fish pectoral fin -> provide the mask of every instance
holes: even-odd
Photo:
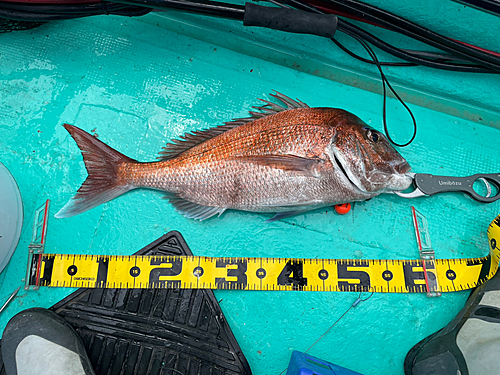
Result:
[[[319,177],[319,172],[317,168],[323,161],[318,158],[307,158],[291,155],[265,155],[263,156],[247,156],[238,158],[238,160],[278,169],[289,171],[301,172],[314,177]]]
[[[190,219],[196,219],[202,221],[211,217],[217,214],[221,215],[226,209],[226,208],[206,206],[201,205],[191,202],[179,197],[168,194],[165,197],[173,206],[175,210],[184,216]]]

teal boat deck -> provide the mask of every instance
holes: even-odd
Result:
[[[179,230],[195,255],[220,256],[371,259],[417,259],[418,255],[410,209],[412,205],[427,217],[433,246],[437,258],[479,257],[488,254],[486,227],[500,212],[500,203],[480,204],[461,194],[445,194],[410,200],[387,194],[355,205],[352,211],[343,217],[330,208],[271,223],[264,223],[271,215],[230,211],[200,223],[177,214],[159,192],[144,190],[133,191],[91,211],[66,220],[52,217],[74,194],[87,175],[80,152],[62,125],[67,122],[93,133],[110,146],[139,161],[154,161],[163,144],[189,131],[207,128],[244,115],[273,89],[313,106],[326,106],[347,109],[381,131],[382,100],[373,68],[361,67],[328,44],[328,56],[323,60],[316,54],[328,42],[315,38],[246,30],[222,40],[213,40],[224,34],[218,21],[171,12],[148,15],[142,18],[98,17],[46,24],[34,30],[0,34],[0,160],[17,180],[24,203],[24,224],[19,244],[7,268],[0,275],[0,303],[23,282],[35,209],[47,199],[52,199],[46,246],[46,253],[107,254],[132,254],[170,230]],[[499,128],[498,77],[434,72],[424,68],[406,71],[387,69],[406,96],[419,125],[416,141],[400,151],[417,172],[456,176],[499,172],[500,158],[498,150]],[[365,374],[403,374],[403,358],[414,344],[447,324],[462,307],[469,292],[457,292],[430,299],[424,294],[376,294],[352,309],[310,350],[309,354]],[[254,374],[279,374],[286,369],[292,350],[307,351],[355,301],[360,293],[214,291]],[[21,293],[0,316],[0,333],[13,315],[27,307],[49,307],[70,293],[72,289],[43,289]],[[397,101],[388,99],[388,126],[400,142],[411,136],[410,119]],[[309,43],[314,46],[310,56],[305,57],[302,48]],[[462,94],[447,89],[463,82]],[[228,30],[240,29],[234,22],[228,22]],[[259,42],[275,38],[276,44]],[[447,94],[438,99],[435,91]],[[254,47],[237,41],[251,41]],[[339,56],[337,65],[329,64]]]

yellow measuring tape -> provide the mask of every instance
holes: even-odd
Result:
[[[367,291],[391,293],[449,292],[469,289],[482,284],[496,273],[500,257],[500,215],[490,225],[487,232],[490,246],[490,255],[481,258],[459,259],[403,260],[357,260],[321,259],[253,258],[230,258],[195,256],[117,256],[42,254],[34,256],[29,275],[29,284],[33,286],[61,287],[110,288],[167,288],[192,289],[283,290],[322,291]]]

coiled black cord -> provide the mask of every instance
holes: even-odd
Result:
[[[358,41],[364,48],[372,59],[371,62],[376,65],[377,68],[381,77],[383,89],[383,121],[384,131],[388,140],[397,147],[405,147],[412,143],[417,134],[417,125],[416,120],[411,110],[397,93],[388,80],[382,69],[382,64],[387,65],[402,64],[400,63],[380,63],[373,50],[362,36],[358,35],[358,31],[356,27],[350,28],[351,25],[345,21],[338,19],[338,30],[343,32]],[[392,91],[394,95],[407,111],[412,119],[413,129],[413,133],[409,141],[405,143],[396,143],[390,134],[387,123],[387,87]],[[297,0],[285,0],[289,3],[295,4],[304,10],[320,14],[325,12],[308,4],[304,4]],[[351,52],[336,39],[331,37],[332,41],[344,51],[350,54],[350,55],[363,61],[370,61]],[[408,66],[407,64],[402,66]]]
[[[380,64],[375,54],[368,44],[362,39],[361,39],[356,35],[349,35],[358,41],[365,49],[368,53],[377,67],[379,71],[381,78],[383,86],[383,121],[384,131],[389,141],[396,146],[401,147],[405,147],[411,144],[415,138],[417,134],[417,125],[416,120],[411,110],[401,98],[392,86],[388,80],[383,72]],[[398,143],[394,141],[389,132],[387,124],[387,107],[386,103],[387,97],[387,93],[386,86],[391,90],[394,95],[407,111],[412,119],[413,127],[413,132],[412,136],[408,142],[404,143]],[[332,39],[336,45],[344,47],[341,49],[346,49],[338,40]]]

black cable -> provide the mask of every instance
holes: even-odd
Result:
[[[20,3],[15,2],[11,3],[7,2],[1,2],[1,7],[5,9],[21,11],[25,12],[38,13],[60,14],[67,13],[81,13],[90,12],[98,10],[104,10],[104,8],[122,9],[130,6],[124,4],[104,3],[97,3],[74,5],[76,4],[61,4],[57,5],[53,4]]]
[[[244,7],[239,5],[209,1],[199,2],[176,0],[120,0],[116,2],[106,2],[91,4],[72,5],[64,4],[59,5],[45,4],[27,4],[0,2],[0,17],[17,20],[44,21],[48,21],[70,19],[103,14],[112,14],[132,16],[138,16],[146,14],[154,9],[170,9],[174,8],[202,14],[210,15],[243,21]]]
[[[0,17],[14,20],[27,21],[49,21],[71,19],[97,15],[112,14],[126,16],[140,16],[149,13],[151,9],[123,4],[107,3],[102,3],[75,5],[65,4],[58,5],[46,4],[25,4],[0,2]]]
[[[469,65],[448,63],[425,59],[406,52],[383,41],[372,34],[358,27],[353,25],[346,21],[339,19],[338,27],[339,31],[356,35],[370,43],[376,47],[394,56],[404,60],[433,68],[455,71],[479,73],[495,73],[490,69],[475,65]],[[497,67],[498,72],[500,72],[500,67]]]
[[[365,39],[378,48],[400,59],[408,61],[414,64],[426,66],[439,69],[475,73],[495,73],[490,69],[484,68],[477,65],[445,62],[449,60],[440,60],[428,59],[428,54],[424,52],[403,50],[393,46],[383,41],[372,34],[342,19],[338,19],[338,31],[345,31],[347,28],[352,34],[356,34],[362,38]],[[284,4],[291,5],[302,10],[323,14],[325,12],[308,3],[304,3],[299,0],[278,0]],[[373,64],[375,63],[366,59],[360,58],[359,60]],[[358,58],[354,53],[350,52],[351,56]],[[449,55],[449,59],[453,60],[453,56]],[[413,65],[398,65],[401,66],[415,66]],[[381,65],[391,65],[385,63],[381,63]]]
[[[64,15],[56,14],[46,14],[32,13],[3,9],[2,9],[0,5],[0,18],[19,21],[38,22],[45,22],[70,19],[78,18],[95,15],[103,14],[105,13],[85,14],[82,15],[78,14],[74,15],[68,14]]]
[[[367,59],[364,58],[360,56],[349,50],[339,42],[335,39],[333,37],[332,41],[342,50],[346,53],[355,58],[363,62],[371,64],[376,65],[375,61]],[[406,62],[408,63],[400,62],[402,63],[384,62],[379,62],[379,65],[384,66],[403,67],[418,66],[418,64],[414,63]]]
[[[244,6],[236,4],[217,2],[208,0],[203,2],[178,0],[118,0],[117,2],[121,3],[158,9],[179,9],[201,14],[210,15],[242,21],[244,16]]]
[[[401,48],[400,50],[407,53],[412,54],[418,54],[419,58],[420,57],[436,60],[434,61],[443,61],[468,64],[466,63],[469,63],[469,61],[463,58],[457,57],[458,56],[453,56],[447,53],[441,52],[424,51],[418,50],[419,51],[414,50],[410,50],[404,49]]]
[[[453,54],[457,54],[487,67],[496,71],[500,71],[500,58],[492,54],[482,51],[441,35],[396,15],[378,8],[358,1],[350,0],[319,0],[322,2],[333,5],[351,14],[353,14],[369,21],[417,40],[434,47]]]
[[[380,73],[383,85],[383,119],[384,131],[389,141],[396,146],[401,147],[405,147],[412,143],[416,136],[417,132],[417,126],[415,117],[410,109],[397,93],[389,82],[382,70],[382,69],[374,52],[368,44],[361,38],[355,35],[349,35],[355,39],[363,46],[375,63]],[[394,141],[390,135],[387,124],[387,108],[386,101],[387,99],[386,84],[398,100],[405,108],[409,114],[412,120],[413,124],[413,134],[411,138],[408,142],[401,144]],[[340,42],[336,41],[336,45],[340,45]]]
[[[355,33],[353,33],[349,30],[343,30],[346,34],[352,37],[362,45],[371,57],[380,74],[383,85],[383,119],[384,131],[389,141],[396,146],[401,147],[405,147],[412,143],[416,136],[417,132],[417,127],[416,120],[412,112],[397,93],[389,82],[382,70],[381,64],[380,63],[374,52],[364,39]],[[386,101],[387,97],[386,84],[393,93],[409,113],[413,123],[413,134],[411,138],[408,142],[401,144],[398,143],[393,140],[388,130],[387,121]],[[302,4],[297,0],[288,0],[289,2],[297,5],[303,9],[301,10],[311,11],[315,13],[324,13],[324,12],[314,7]],[[335,38],[331,38],[331,40],[345,51],[350,51],[337,40]],[[365,60],[367,60],[363,58],[351,52],[351,56]],[[339,19],[339,25],[341,20]]]
[[[454,60],[451,61],[458,61],[451,56],[445,54],[435,53],[424,51],[418,51],[406,50],[402,49],[401,51],[411,55],[417,51],[419,56],[425,56],[431,58],[435,61],[440,62],[450,62],[449,58]],[[366,59],[349,50],[341,44],[336,42],[338,41],[333,38],[333,42],[342,50],[346,53],[355,58],[365,63],[375,65],[376,63],[372,60]],[[420,66],[416,63],[406,62],[396,63],[398,62],[378,62],[382,66],[405,67],[409,67]],[[465,60],[461,60],[462,62],[466,62]]]

